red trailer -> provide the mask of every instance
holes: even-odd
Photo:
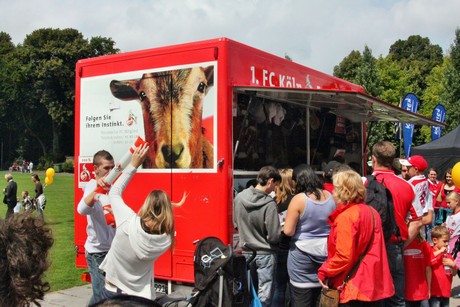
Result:
[[[362,87],[228,39],[216,39],[81,60],[76,65],[75,154],[77,164],[75,175],[75,208],[82,195],[82,188],[92,176],[92,155],[100,149],[108,150],[118,162],[139,136],[151,144],[148,158],[123,195],[128,204],[137,210],[151,189],[164,189],[174,201],[179,201],[185,193],[187,198],[183,207],[175,208],[176,246],[155,263],[156,280],[193,283],[193,267],[194,241],[212,235],[236,246],[238,238],[232,226],[232,204],[235,193],[241,191],[263,165],[282,167],[306,163],[321,171],[321,165],[339,154],[349,163],[364,171],[365,122],[378,120],[410,122],[432,125],[437,124],[429,119],[401,109],[367,94]],[[84,244],[86,237],[86,219],[75,211],[75,227],[76,263],[78,267],[85,267]]]

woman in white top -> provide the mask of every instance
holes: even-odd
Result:
[[[130,165],[125,168],[122,174],[110,189],[109,196],[117,227],[115,236],[110,249],[105,259],[100,266],[101,270],[105,271],[106,275],[105,289],[103,294],[106,299],[122,294],[139,296],[149,299],[155,299],[153,262],[172,246],[174,233],[174,224],[172,208],[172,204],[167,194],[160,190],[152,190],[137,214],[125,203],[121,196],[128,183],[144,160],[149,147],[141,144],[133,153]],[[104,181],[99,183],[104,186]]]

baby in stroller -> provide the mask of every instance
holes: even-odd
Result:
[[[35,206],[35,202],[33,198],[29,196],[29,194],[27,190],[25,190],[21,192],[22,198],[22,205],[24,209],[25,212],[31,211],[35,210],[36,204]]]

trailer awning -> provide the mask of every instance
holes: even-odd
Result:
[[[372,96],[359,92],[332,91],[328,90],[302,89],[271,88],[249,87],[237,87],[237,91],[259,97],[282,102],[298,104],[315,109],[326,109],[338,116],[342,116],[353,122],[387,121],[409,123],[413,123],[419,125],[440,126],[444,127],[447,125],[415,113],[408,111]]]

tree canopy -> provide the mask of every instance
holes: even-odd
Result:
[[[74,155],[74,132],[75,64],[79,59],[117,53],[113,39],[99,36],[86,38],[76,29],[63,29],[41,28],[27,35],[22,43],[14,45],[8,33],[0,32],[0,129],[3,152],[2,168],[22,159],[35,161],[44,160],[61,162],[65,155]],[[460,29],[457,29],[450,50],[444,56],[440,46],[431,43],[429,38],[415,35],[397,41],[390,46],[387,56],[374,57],[370,48],[366,44],[362,51],[352,50],[334,69],[334,75],[360,85],[370,94],[388,102],[398,105],[406,93],[415,93],[421,101],[419,109],[420,114],[430,117],[434,107],[440,103],[445,104],[447,111],[446,121],[449,126],[445,133],[450,131],[460,124],[460,47]],[[392,139],[394,132],[394,123],[377,123],[369,137],[369,145],[382,138]],[[429,141],[431,132],[429,128],[416,126],[414,146]],[[285,58],[292,60],[286,53]]]
[[[352,82],[362,85],[368,93],[398,106],[406,94],[413,93],[419,98],[420,102],[418,113],[431,118],[434,107],[439,103],[444,104],[447,110],[446,123],[450,126],[443,132],[446,133],[457,127],[460,123],[460,78],[460,30],[456,30],[456,37],[449,53],[444,56],[439,45],[431,44],[429,38],[424,38],[418,35],[409,36],[406,40],[399,40],[390,46],[388,55],[375,59],[366,45],[363,52],[354,50],[339,63],[334,69],[334,75]],[[369,141],[370,145],[379,140],[383,139],[392,140],[397,143],[394,137],[394,123],[377,123],[370,132]],[[414,145],[422,144],[431,140],[431,127],[416,126],[414,134]]]
[[[74,29],[57,29],[45,28],[34,31],[25,38],[22,44],[15,46],[11,42],[11,37],[6,33],[0,31],[0,107],[1,115],[0,129],[2,133],[5,157],[2,162],[3,166],[17,159],[33,160],[48,159],[55,161],[62,161],[65,155],[72,155],[73,149],[75,64],[79,59],[115,53],[120,51],[115,47],[115,43],[111,38],[94,37],[89,40],[84,38],[80,32]]]

